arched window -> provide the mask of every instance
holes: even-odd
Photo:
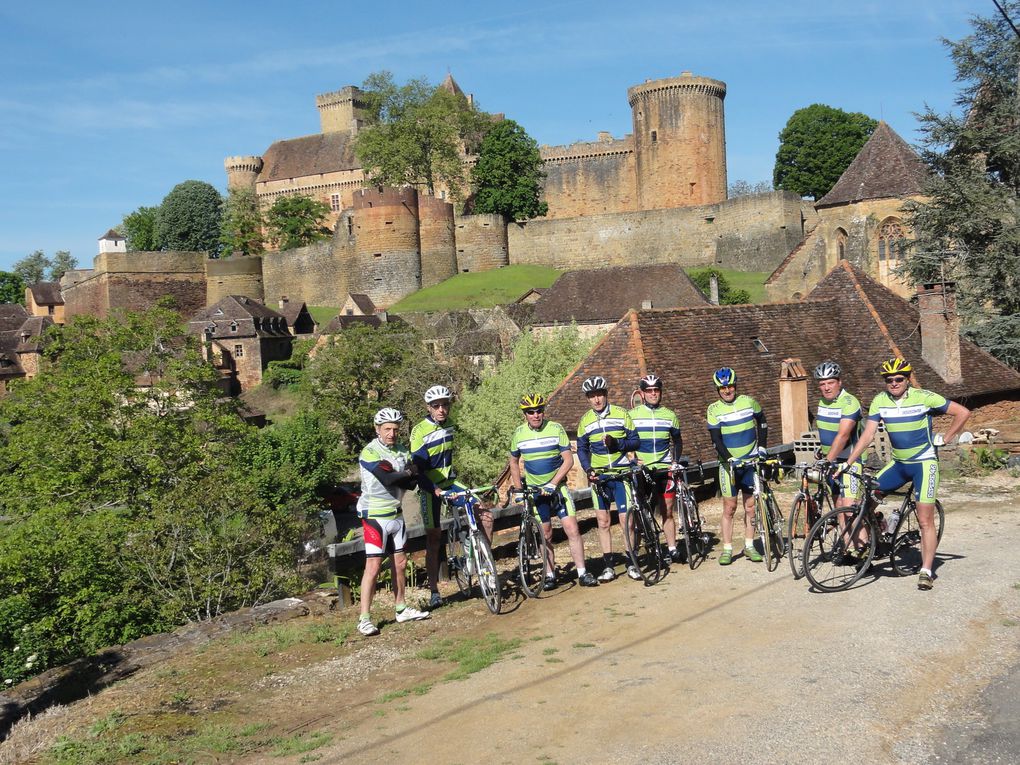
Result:
[[[835,236],[836,250],[837,260],[845,260],[847,256],[846,255],[848,236],[847,231],[840,227],[836,229]]]
[[[900,266],[903,253],[904,240],[906,239],[906,233],[901,221],[897,218],[887,218],[881,225],[878,232],[877,249],[878,280],[887,286],[892,286],[900,284],[901,280],[894,272]]]

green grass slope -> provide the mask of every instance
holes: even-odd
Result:
[[[390,311],[397,314],[407,312],[448,310],[490,307],[511,302],[519,297],[530,288],[550,287],[562,271],[548,267],[531,265],[514,265],[491,271],[459,274],[441,283],[414,293],[390,307]]]

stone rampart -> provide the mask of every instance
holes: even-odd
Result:
[[[419,236],[418,195],[413,188],[366,188],[355,193],[353,201],[354,257],[347,272],[350,291],[368,294],[379,308],[384,308],[421,287],[421,248]]]
[[[206,260],[206,305],[212,305],[228,295],[244,295],[262,301],[264,297],[263,266],[261,257],[232,257]]]
[[[455,222],[453,205],[430,195],[420,194],[418,198],[421,256],[421,288],[435,285],[457,274],[457,257],[455,237]]]
[[[457,265],[460,272],[469,272],[493,270],[509,264],[509,255],[506,220],[501,214],[477,214],[457,217],[456,224]]]
[[[555,153],[551,149],[548,158],[543,148],[543,170],[546,174],[543,184],[543,198],[549,206],[548,219],[568,218],[584,215],[636,210],[635,167],[634,155],[629,142],[615,141],[610,143],[583,144],[578,152]],[[618,151],[607,151],[606,147],[621,144]],[[568,147],[554,147],[574,150],[579,144]],[[594,147],[590,153],[585,153],[584,147]]]
[[[301,300],[310,305],[337,306],[342,302],[345,282],[340,258],[334,256],[333,245],[339,238],[338,234],[332,241],[326,240],[305,247],[265,253],[262,258],[264,298],[269,306],[277,306],[280,298],[285,296],[294,301]]]

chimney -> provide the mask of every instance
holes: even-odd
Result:
[[[780,401],[780,415],[782,430],[782,443],[789,444],[809,430],[807,374],[799,358],[787,358],[782,361],[779,383]]]
[[[921,348],[921,356],[939,375],[947,384],[960,383],[962,379],[960,355],[959,318],[956,309],[955,284],[951,282],[925,283],[918,286],[917,291],[920,316]]]
[[[713,305],[719,305],[719,282],[717,274],[711,274],[710,277],[709,288],[710,292],[709,297],[709,302]]]
[[[288,296],[285,295],[280,297],[278,303],[278,307],[282,310],[287,305],[289,301]]]
[[[641,307],[642,310],[650,310],[652,307],[652,302],[649,298],[644,300],[642,300]]]
[[[382,323],[387,323],[388,319],[388,312],[385,310],[377,310],[374,315],[378,317]]]

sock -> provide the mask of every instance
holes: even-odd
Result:
[[[675,553],[677,549],[676,545],[671,547],[668,547],[668,551],[671,553]]]
[[[548,580],[555,580],[556,578],[555,574],[553,573],[547,573],[545,577]]]
[[[610,553],[608,554],[604,554],[603,557],[604,564],[608,567],[612,567],[613,565],[612,558],[612,554]]]
[[[584,576],[586,572],[586,568],[585,567],[581,567],[577,569],[578,578],[579,578]]]
[[[749,539],[745,538],[745,549],[754,547],[754,539]]]
[[[399,613],[398,614],[402,612],[406,609],[406,603],[403,603],[396,606],[396,613]]]
[[[730,543],[724,543],[723,546],[723,550],[728,551],[732,551],[732,544]]]
[[[933,575],[932,574],[931,570],[925,568],[921,568],[919,572],[920,573],[925,573],[929,576]]]
[[[361,613],[359,621],[362,621],[367,622],[371,620],[370,618],[370,614],[366,613]]]

